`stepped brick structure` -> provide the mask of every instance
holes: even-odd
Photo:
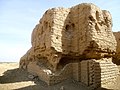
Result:
[[[54,84],[71,77],[76,80],[85,84],[90,87],[95,88],[102,86],[107,87],[107,83],[115,81],[116,78],[118,73],[118,70],[116,65],[112,63],[112,57],[115,53],[117,44],[114,36],[112,32],[112,18],[109,12],[105,10],[102,10],[93,4],[89,3],[84,3],[75,6],[68,9],[64,8],[54,8],[47,10],[43,16],[40,20],[38,26],[37,24],[32,33],[32,35],[31,42],[32,46],[28,51],[20,60],[20,68],[22,68],[26,69],[31,73],[35,75],[39,76],[40,79],[44,81],[49,85]]]

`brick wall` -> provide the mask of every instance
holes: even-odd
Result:
[[[99,87],[110,88],[116,84],[116,80],[117,76],[119,73],[119,71],[116,65],[112,63],[112,58],[103,58],[98,60],[92,59],[88,60],[84,60],[80,62],[76,63],[70,63],[65,66],[64,67],[64,68],[59,71],[55,73],[50,74],[46,72],[45,71],[45,70],[49,70],[50,69],[42,68],[38,66],[34,62],[29,64],[28,67],[28,71],[33,74],[38,75],[41,80],[45,81],[48,85],[52,85],[56,83],[58,83],[66,79],[71,78],[75,79],[76,81],[81,82],[91,88],[95,88]]]

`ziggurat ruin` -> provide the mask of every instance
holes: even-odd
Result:
[[[111,15],[108,11],[104,10],[102,10],[98,7],[93,4],[89,3],[83,3],[67,9],[65,8],[53,8],[46,11],[41,19],[32,32],[31,41],[32,46],[22,58],[21,56],[20,63],[20,68],[26,69],[26,70],[34,75],[38,76],[41,80],[45,81],[48,85],[52,85],[62,81],[69,78],[73,78],[75,80],[79,82],[81,82],[87,86],[92,88],[94,89],[100,87],[102,87],[109,88],[110,86],[115,84],[117,76],[119,73],[117,66],[117,65],[112,62],[113,60],[112,56],[113,58],[116,54],[116,51],[117,43],[112,31],[112,19]]]

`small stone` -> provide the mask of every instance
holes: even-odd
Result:
[[[60,90],[65,90],[64,86],[62,86],[61,85]]]
[[[29,80],[30,79],[34,79],[35,76],[33,75],[28,75]]]

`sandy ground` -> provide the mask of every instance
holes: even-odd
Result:
[[[63,81],[62,83],[57,84],[53,86],[49,86],[45,83],[42,81],[38,80],[38,78],[34,78],[34,79],[27,78],[31,75],[25,71],[18,68],[18,63],[0,63],[0,90],[91,90],[86,87],[86,86],[71,79]],[[117,81],[118,85],[117,83],[116,87],[120,88],[120,78],[119,76]],[[106,89],[98,89],[101,90],[108,90]],[[119,88],[118,90],[120,90]]]

